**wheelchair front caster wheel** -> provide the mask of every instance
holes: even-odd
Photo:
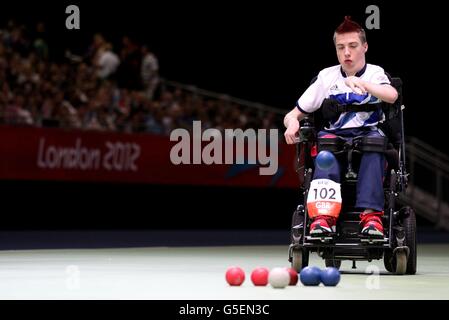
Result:
[[[309,252],[307,249],[303,248],[293,248],[292,251],[292,258],[291,265],[294,270],[299,273],[304,267],[308,266],[309,258]]]
[[[393,259],[393,269],[396,275],[402,275],[406,273],[407,269],[407,256],[406,252],[402,251],[397,251]]]

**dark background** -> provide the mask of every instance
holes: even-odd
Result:
[[[363,25],[368,15],[364,10],[369,4],[377,4],[380,9],[380,30],[367,30],[369,48],[366,62],[380,65],[393,76],[401,77],[404,82],[404,102],[406,106],[406,134],[418,137],[449,154],[449,145],[443,141],[447,120],[445,115],[447,86],[445,79],[447,54],[446,50],[447,26],[441,4],[430,3],[412,4],[408,2],[326,2],[310,1],[306,3],[270,2],[263,4],[259,2],[202,2],[82,1],[54,1],[3,3],[0,18],[3,27],[10,18],[31,26],[40,20],[46,23],[50,53],[55,60],[62,59],[65,48],[81,55],[85,53],[94,33],[101,32],[117,46],[122,36],[127,35],[142,43],[146,43],[159,58],[161,75],[167,79],[184,83],[281,108],[288,112],[312,79],[321,69],[338,63],[332,41],[333,32],[347,14]],[[283,229],[289,227],[291,213],[298,200],[298,192],[294,190],[221,188],[111,184],[95,184],[1,181],[0,188],[3,198],[2,229],[159,228],[270,228]],[[81,30],[67,30],[65,26],[65,7],[70,4],[79,5],[81,15]]]

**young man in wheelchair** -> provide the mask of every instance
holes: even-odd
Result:
[[[322,105],[326,105],[328,113],[333,113],[332,106],[339,106],[341,113],[337,112],[330,116],[328,126],[318,133],[318,138],[339,139],[346,142],[350,142],[357,137],[383,137],[384,133],[376,126],[385,118],[382,109],[378,107],[382,101],[393,105],[398,97],[398,93],[381,67],[366,63],[365,57],[368,47],[365,32],[361,26],[346,16],[344,22],[335,30],[334,39],[339,65],[323,69],[315,80],[298,100],[296,106],[284,117],[284,123],[286,130],[284,135],[287,143],[292,144],[296,143],[300,126],[299,122],[307,115],[319,109]],[[356,189],[356,200],[355,207],[360,210],[361,227],[360,231],[363,236],[383,238],[384,234],[382,219],[384,207],[384,196],[383,183],[385,168],[385,157],[383,152],[364,152],[361,157]],[[322,183],[336,191],[334,205],[323,205],[308,198],[308,214],[313,220],[309,232],[311,236],[324,236],[335,233],[336,223],[341,205],[340,185],[341,179],[340,165],[335,156],[327,154],[330,165],[325,168],[316,165],[310,190]]]

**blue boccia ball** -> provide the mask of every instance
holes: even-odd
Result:
[[[321,279],[320,272],[321,270],[317,267],[311,267],[309,266],[302,269],[299,276],[300,276],[300,280],[303,285],[308,286],[316,286],[320,284]]]
[[[328,267],[321,271],[321,279],[322,283],[326,286],[335,286],[339,283],[340,279],[340,273],[338,269],[333,267]]]
[[[316,159],[316,166],[322,170],[329,170],[335,164],[336,160],[335,156],[330,152],[328,151],[320,151],[317,156]]]

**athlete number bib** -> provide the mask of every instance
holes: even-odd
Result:
[[[309,217],[313,218],[320,215],[325,215],[332,216],[338,218],[341,208],[342,201],[340,184],[328,179],[316,179],[311,182],[310,187],[308,193],[307,201],[307,205]]]

